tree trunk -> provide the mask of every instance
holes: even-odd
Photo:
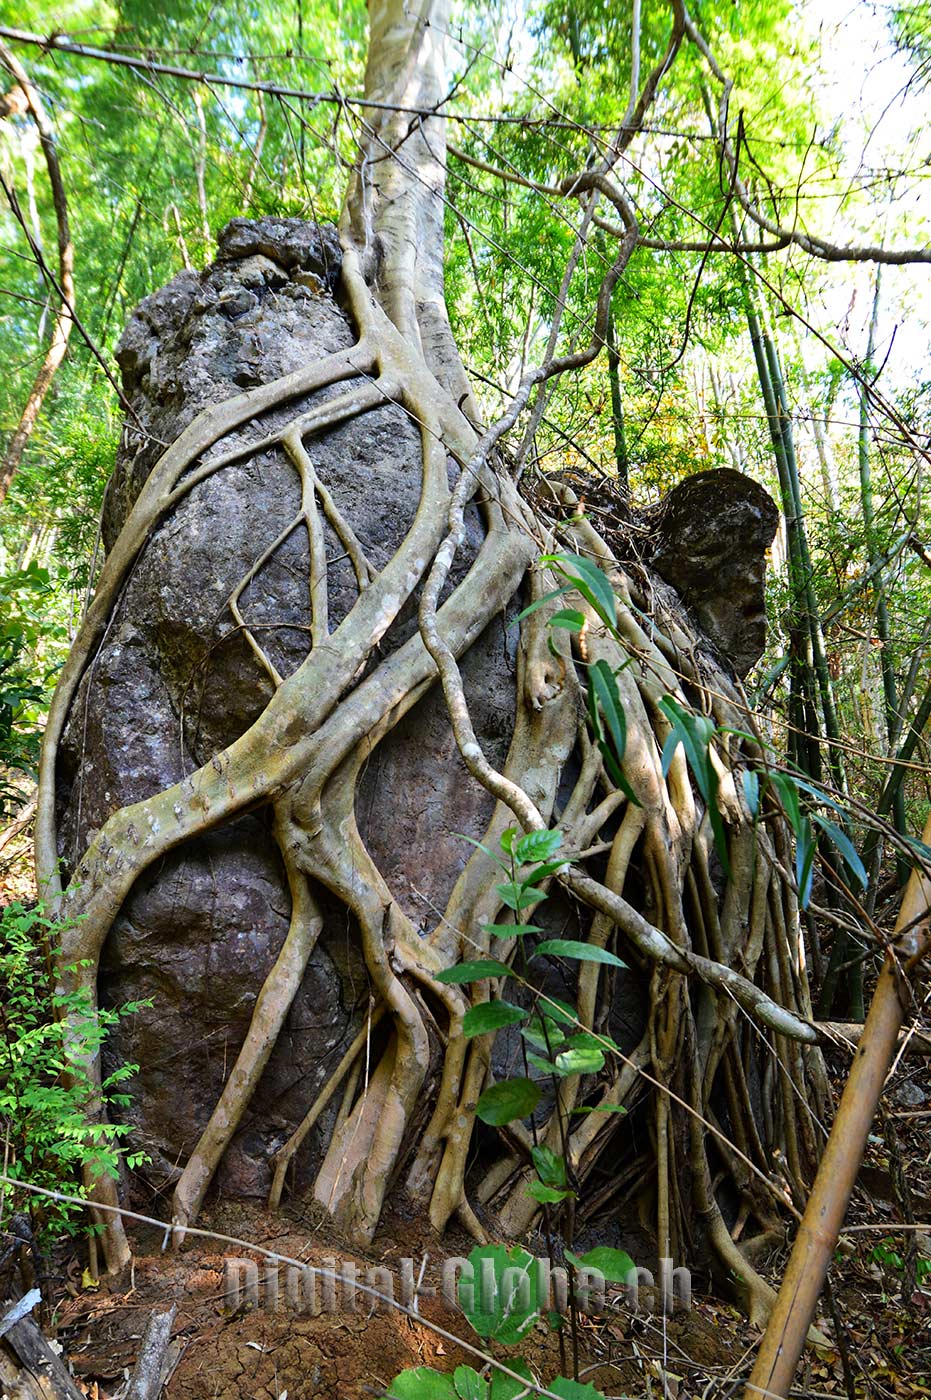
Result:
[[[745,732],[740,690],[656,572],[625,554],[623,528],[599,535],[566,486],[540,485],[532,502],[518,494],[496,445],[518,408],[486,434],[455,347],[443,298],[444,123],[388,108],[434,110],[443,97],[444,0],[428,3],[414,22],[398,0],[372,3],[365,125],[336,244],[328,232],[288,220],[235,221],[219,236],[220,260],[201,277],[187,271],[140,307],[120,347],[125,382],[148,435],[126,438],[106,508],[107,562],[48,717],[37,828],[39,873],[55,893],[59,854],[71,875],[59,907],[71,919],[62,960],[81,984],[114,1000],[151,989],[153,1002],[117,1046],[141,1059],[134,1110],[156,1162],[181,1161],[172,1214],[180,1229],[194,1218],[216,1173],[228,1191],[281,1191],[286,1169],[353,1241],[371,1241],[388,1191],[399,1192],[440,1231],[456,1212],[473,1232],[526,1230],[539,1207],[526,1197],[528,1131],[516,1123],[502,1141],[475,1122],[474,1105],[487,1081],[511,1073],[518,1042],[462,1037],[466,991],[433,978],[464,956],[512,957],[514,942],[481,931],[501,914],[497,867],[456,832],[496,849],[504,829],[558,824],[575,860],[540,911],[547,932],[619,946],[628,969],[546,960],[545,987],[575,1005],[580,1024],[611,1033],[623,1052],[603,1076],[565,1082],[536,1114],[537,1139],[557,1146],[564,1125],[583,1218],[635,1194],[653,1206],[658,1254],[683,1259],[710,1246],[762,1316],[770,1295],[734,1245],[711,1182],[724,1167],[731,1203],[765,1227],[775,1216],[770,1154],[778,1146],[799,1182],[813,1170],[826,1091],[811,1015],[784,829],[769,803],[753,823],[735,769],[762,758],[754,742],[731,735],[716,750],[730,874],[725,873],[680,747],[663,775],[664,694]],[[559,582],[534,560],[551,540],[599,562],[617,591],[617,641],[580,597],[590,625],[575,643],[547,627],[559,598],[512,626],[517,609]],[[712,472],[697,571],[703,578],[745,550],[758,563],[745,598],[731,591],[732,614],[758,620],[764,509],[721,493]],[[637,806],[611,780],[583,719],[586,666],[600,658],[616,670],[629,732],[623,770]],[[609,1144],[617,1187],[592,1186]],[[105,1240],[111,1267],[125,1259],[125,1243],[113,1228]],[[628,1103],[630,1119],[571,1109]],[[115,1201],[112,1184],[90,1181],[98,1200]]]

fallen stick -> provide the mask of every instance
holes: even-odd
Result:
[[[62,1360],[51,1347],[35,1322],[27,1316],[9,1329],[4,1338],[4,1345],[10,1348],[27,1374],[36,1393],[50,1400],[87,1400],[76,1385]]]
[[[167,1313],[151,1313],[144,1335],[140,1351],[129,1385],[125,1400],[156,1400],[162,1389],[162,1375],[166,1354],[171,1338],[171,1332],[176,1310],[173,1304]]]
[[[821,1042],[829,1046],[839,1046],[845,1043],[851,1048],[857,1048],[862,1038],[865,1024],[853,1022],[819,1021],[815,1023]],[[905,1050],[906,1055],[931,1056],[931,1035],[922,1031],[900,1030],[896,1050]]]

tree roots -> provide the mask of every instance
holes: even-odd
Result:
[[[366,285],[354,241],[344,232],[343,285],[360,337],[355,347],[200,414],[156,464],[110,557],[55,697],[44,750],[38,845],[39,878],[57,893],[54,782],[57,745],[81,675],[95,655],[132,566],[154,529],[196,483],[264,445],[282,444],[301,484],[300,512],[233,590],[228,606],[275,689],[264,713],[242,737],[182,781],[112,815],[81,859],[59,906],[71,923],[62,949],[70,980],[94,994],[101,946],[137,876],[173,847],[261,802],[270,803],[292,898],[291,927],[255,1003],[251,1024],[218,1103],[176,1186],[172,1216],[180,1234],[195,1219],[218,1163],[252,1098],[323,925],[314,891],[323,886],[354,916],[370,981],[371,1013],[277,1161],[270,1203],[280,1203],[290,1162],[339,1090],[344,1100],[312,1192],[354,1243],[371,1241],[388,1190],[399,1180],[440,1231],[457,1211],[479,1237],[489,1210],[506,1233],[524,1233],[539,1207],[525,1195],[529,1137],[512,1124],[495,1157],[486,1134],[477,1170],[475,1102],[493,1074],[490,1037],[464,1040],[461,1020],[470,1003],[459,988],[437,985],[433,974],[467,955],[510,959],[514,942],[479,931],[499,913],[498,870],[482,850],[474,850],[432,932],[422,935],[405,916],[360,837],[353,808],[364,759],[439,678],[464,762],[496,801],[483,844],[495,850],[505,828],[558,825],[575,859],[561,880],[596,946],[615,946],[640,980],[648,1003],[647,1032],[601,1079],[567,1081],[536,1130],[537,1140],[561,1148],[563,1131],[581,1208],[621,1139],[623,1119],[574,1109],[628,1105],[649,1136],[651,1152],[638,1158],[625,1192],[651,1204],[660,1255],[689,1258],[704,1244],[731,1274],[741,1258],[712,1187],[713,1172],[725,1171],[736,1207],[769,1229],[790,1192],[771,1171],[775,1152],[795,1187],[807,1180],[817,1157],[828,1090],[810,1024],[810,1002],[783,832],[775,810],[754,825],[734,774],[760,760],[741,696],[673,611],[651,623],[634,581],[567,492],[552,520],[537,516],[490,457],[497,434],[481,438],[427,364],[414,335],[404,335]],[[525,584],[539,598],[557,583],[532,562],[556,534],[563,546],[595,559],[615,583],[619,642],[606,634],[591,609],[584,635],[547,631],[555,602],[538,607],[521,625],[513,737],[503,771],[494,770],[475,739],[458,660]],[[419,506],[406,540],[378,573],[312,464],[313,436],[388,401],[400,403],[420,428],[423,468]],[[283,680],[239,612],[239,596],[294,530],[308,536],[312,635],[307,659]],[[711,715],[730,734],[720,758],[720,801],[728,838],[730,873],[725,879],[680,747],[664,777],[660,755],[670,727],[658,701],[668,694]],[[624,773],[641,806],[634,806],[612,783],[583,722],[583,668],[601,658],[615,670],[629,728]],[[223,449],[224,438],[255,416],[341,382],[348,388],[254,445]],[[327,605],[324,518],[351,560],[358,587],[357,603],[331,631]],[[575,991],[578,1023],[591,1031],[607,1026],[614,974],[598,963],[583,963]],[[440,604],[463,534],[463,511],[475,499],[484,521],[485,540],[466,575]],[[420,633],[382,657],[377,645],[418,590]],[[411,1130],[430,1064],[441,1065],[429,1119],[413,1143]],[[110,1223],[104,1244],[111,1267],[128,1257],[120,1228]],[[744,1260],[739,1266],[757,1312],[769,1303],[764,1286]],[[89,1180],[92,1190],[114,1199],[113,1184]],[[450,493],[446,462],[459,464],[458,482]],[[470,989],[476,1002],[490,994],[482,982]]]

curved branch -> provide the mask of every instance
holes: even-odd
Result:
[[[704,57],[715,79],[722,88],[721,107],[717,123],[712,122],[712,127],[728,170],[734,194],[746,214],[760,229],[776,238],[781,248],[792,244],[808,254],[826,261],[864,261],[896,265],[931,262],[931,247],[920,249],[889,249],[873,246],[862,247],[838,245],[824,238],[784,227],[766,215],[755,203],[739,174],[737,157],[726,132],[724,114],[733,84],[716,60],[709,45],[693,20],[685,14],[685,31],[690,41]]]

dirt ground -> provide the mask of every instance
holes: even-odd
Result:
[[[226,1294],[224,1261],[250,1254],[240,1247],[191,1237],[180,1252],[161,1249],[165,1233],[140,1225],[132,1234],[136,1255],[132,1276],[113,1286],[86,1287],[76,1260],[55,1312],[56,1333],[82,1389],[95,1400],[120,1400],[150,1312],[175,1306],[167,1400],[308,1400],[312,1397],[365,1400],[383,1397],[400,1369],[429,1365],[448,1372],[465,1361],[481,1369],[481,1361],[431,1329],[431,1322],[472,1343],[478,1343],[461,1314],[439,1295],[419,1298],[420,1321],[362,1300],[313,1316],[286,1308],[252,1307]],[[896,1106],[894,1086],[887,1112],[887,1135],[875,1134],[832,1277],[839,1330],[826,1304],[818,1325],[838,1344],[828,1352],[808,1351],[798,1374],[794,1397],[931,1397],[931,1277],[919,1264],[931,1251],[931,1234],[915,1231],[919,1284],[909,1281],[904,1239],[887,1143],[890,1121],[905,1160],[911,1211],[919,1222],[931,1220],[931,1076],[926,1061],[902,1078],[910,1105],[923,1093],[927,1108]],[[730,1301],[695,1292],[690,1310],[666,1318],[649,1310],[653,1295],[643,1294],[636,1314],[618,1289],[601,1316],[580,1318],[580,1376],[611,1397],[632,1396],[680,1400],[740,1395],[760,1337]],[[361,1279],[373,1263],[384,1264],[398,1277],[401,1256],[413,1254],[425,1294],[438,1286],[443,1259],[470,1247],[465,1239],[448,1239],[443,1248],[411,1238],[409,1226],[388,1222],[369,1258],[342,1252],[323,1231],[252,1206],[226,1204],[206,1214],[202,1226],[320,1268],[356,1264]],[[561,1372],[557,1338],[541,1322],[514,1352],[497,1351],[499,1359],[521,1354],[544,1382]],[[785,1253],[769,1259],[766,1272],[777,1284]]]
[[[437,1287],[444,1258],[469,1252],[471,1242],[452,1233],[441,1243],[416,1237],[408,1221],[386,1221],[368,1258],[347,1253],[322,1229],[288,1212],[273,1216],[255,1205],[227,1203],[204,1212],[201,1227],[321,1268],[355,1263],[364,1279],[365,1269],[379,1263],[398,1276],[401,1257],[414,1256],[418,1277],[425,1254],[418,1319],[361,1300],[313,1315],[281,1307],[239,1305],[227,1295],[224,1272],[227,1260],[251,1254],[241,1245],[190,1236],[182,1251],[162,1250],[166,1231],[141,1224],[129,1230],[136,1258],[130,1276],[94,1285],[86,1272],[87,1254],[75,1251],[55,1260],[51,1312],[44,1327],[71,1367],[79,1387],[92,1400],[123,1400],[149,1315],[176,1306],[168,1359],[167,1400],[369,1400],[385,1396],[395,1375],[408,1366],[432,1366],[447,1372],[465,1361],[480,1369],[482,1362],[433,1330],[432,1323],[468,1342],[478,1343],[461,1313],[442,1298]],[[795,1379],[794,1400],[931,1398],[931,1056],[904,1054],[894,1069],[871,1139],[831,1274],[834,1307],[823,1297],[818,1326],[835,1343],[830,1351],[808,1350]],[[760,1338],[731,1300],[694,1286],[691,1309],[666,1318],[650,1309],[651,1295],[643,1293],[636,1314],[618,1289],[602,1315],[579,1319],[580,1377],[611,1397],[645,1397],[649,1400],[710,1400],[741,1395]],[[540,1322],[519,1347],[497,1357],[523,1356],[543,1383],[562,1371],[555,1335]],[[22,840],[0,860],[0,899],[30,897]],[[765,1261],[762,1271],[777,1287],[788,1255],[784,1248]],[[829,1056],[839,1093],[850,1058],[846,1050]],[[927,1006],[915,1023],[929,1030]]]

